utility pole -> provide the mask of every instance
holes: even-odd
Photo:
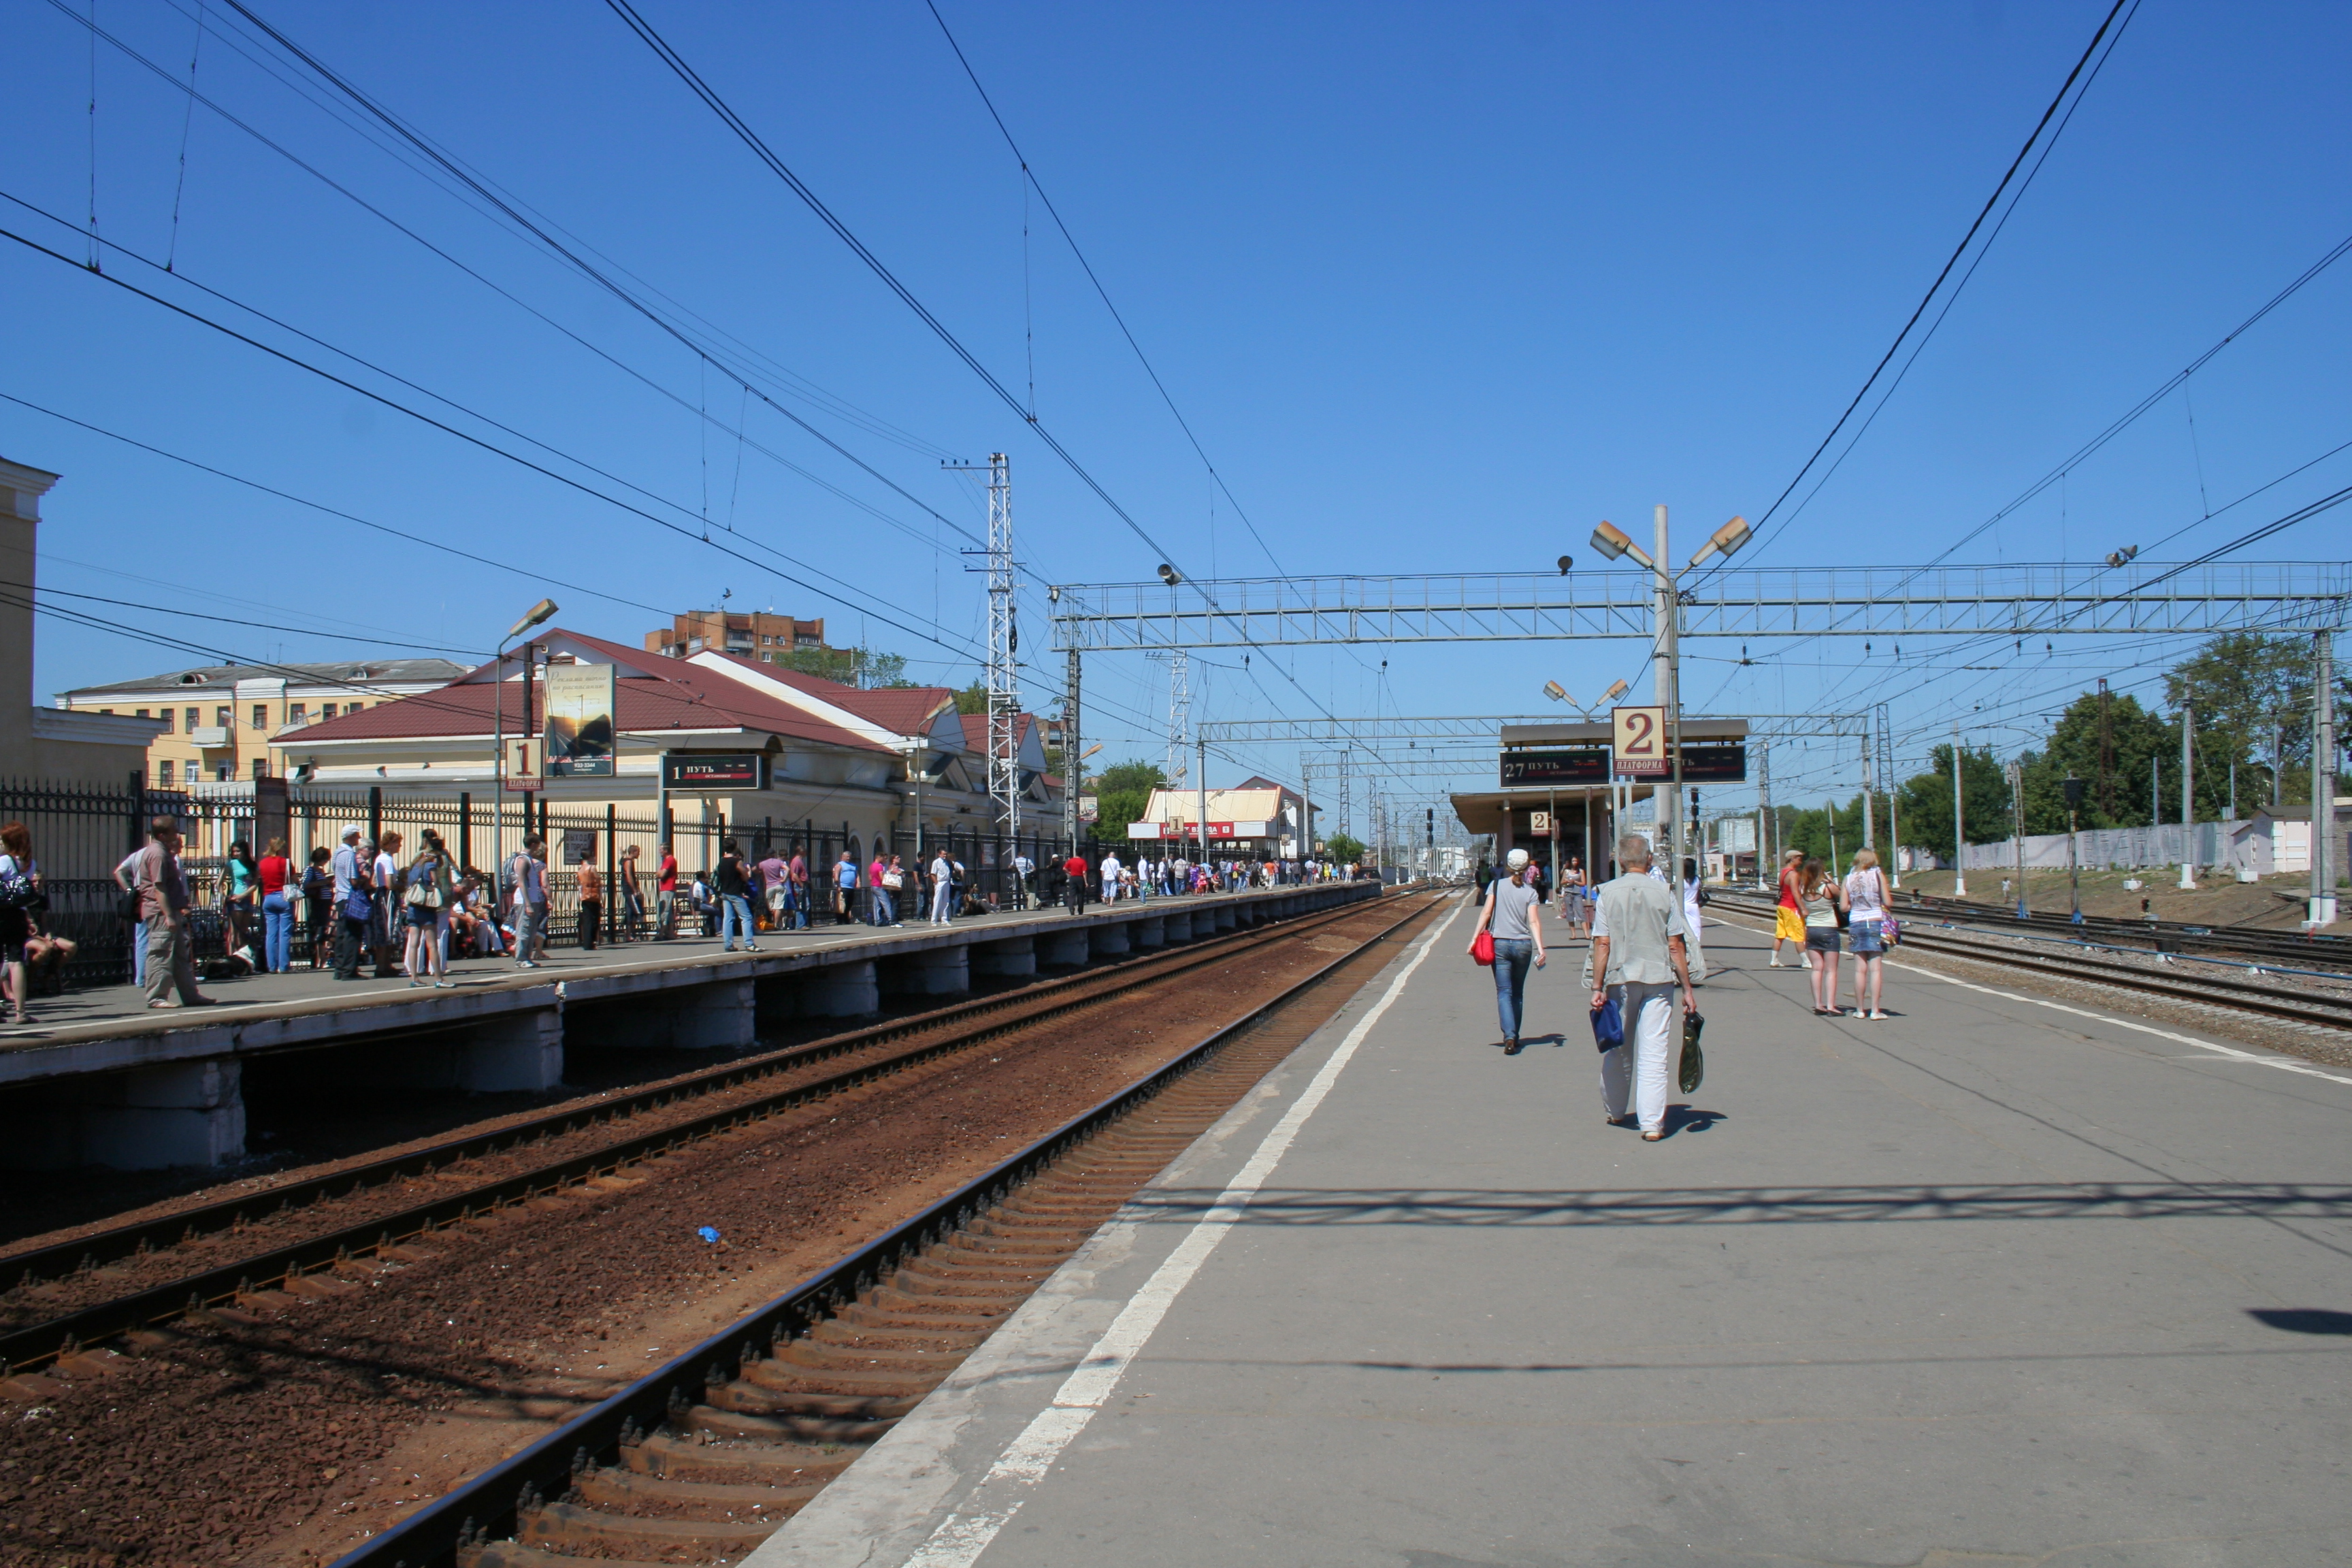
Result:
[[[1963,852],[1965,842],[1960,732],[1956,721],[1952,727],[1951,760],[1953,770],[1953,796],[1955,818],[1955,855],[1954,859],[1956,877],[1954,894],[1956,898],[1966,897],[1966,888]]]
[[[1681,815],[1678,806],[1684,789],[1679,727],[1680,716],[1678,666],[1679,594],[1670,568],[1668,508],[1659,503],[1654,510],[1654,559],[1659,610],[1659,659],[1654,689],[1656,702],[1664,709],[1672,757],[1672,795],[1664,822],[1654,822],[1654,831],[1663,827],[1668,832],[1669,885],[1679,890],[1681,863],[1684,857]]]
[[[2324,629],[2314,634],[2316,669],[2315,743],[2312,765],[2311,868],[2312,884],[2308,923],[2315,929],[2333,924],[2336,919],[2335,849],[2335,721],[2332,700],[2332,633]]]
[[[1190,727],[1189,651],[1179,647],[1168,653],[1170,679],[1170,700],[1164,773],[1171,788],[1181,775],[1184,768],[1185,739]]]
[[[2006,766],[2012,811],[2017,916],[2021,921],[2029,917],[2029,904],[2026,891],[2022,824],[2022,764],[2013,759]]]
[[[1875,708],[1877,731],[1884,741],[1878,753],[1881,791],[1886,795],[1889,808],[1889,845],[1883,859],[1891,889],[1901,889],[1898,784],[1888,707],[1882,703]]]
[[[2068,846],[2070,889],[2073,922],[2082,923],[2079,897],[2078,815],[2084,794],[2084,781],[2069,776],[2063,783],[2069,822]]]
[[[2179,888],[2192,891],[2197,886],[2194,876],[2196,848],[2193,833],[2193,706],[2184,700],[2181,710],[2182,737],[2181,747],[2181,787],[2183,845]]]
[[[988,792],[998,834],[998,871],[1009,865],[1012,841],[1017,835],[1019,810],[1017,637],[1014,615],[1016,587],[1010,510],[1009,457],[992,453],[988,463],[989,523],[984,556],[988,599],[987,702]],[[1075,656],[1073,652],[1069,714],[1065,716],[1066,762],[1072,750],[1068,743],[1076,705]],[[944,465],[953,470],[978,471],[967,465]]]
[[[1870,714],[1865,710],[1863,721],[1861,756],[1863,787],[1862,812],[1862,847],[1875,848],[1874,800],[1874,773],[1873,763],[1873,725]]]
[[[1196,805],[1200,839],[1200,863],[1205,865],[1208,861],[1209,831],[1207,816],[1205,777],[1205,739],[1195,731],[1196,752],[1195,761]]]
[[[1769,741],[1759,741],[1758,745],[1759,771],[1759,795],[1758,876],[1759,890],[1765,887],[1767,862],[1778,869],[1777,822],[1771,806]],[[1768,837],[1766,825],[1769,821],[1774,833]]]
[[[1066,690],[1062,732],[1062,766],[1065,791],[1064,826],[1070,854],[1076,854],[1082,827],[1081,810],[1083,749],[1081,735],[1081,654],[1073,647],[1066,654]]]

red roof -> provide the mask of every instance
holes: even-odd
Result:
[[[988,720],[986,714],[963,714],[959,716],[967,751],[986,754],[988,743]],[[1030,727],[1034,721],[1034,716],[1025,711],[1015,715],[1014,740],[1016,751],[1027,735]]]
[[[931,721],[943,705],[953,701],[953,689],[939,687],[903,687],[862,689],[779,666],[761,663],[739,655],[720,653],[720,657],[767,678],[803,692],[898,734],[913,736],[928,734]]]
[[[782,701],[693,667],[570,634],[571,640],[588,647],[611,647],[635,668],[666,666],[649,674],[620,673],[615,680],[616,724],[625,735],[679,731],[743,730],[852,750],[895,754],[887,748]],[[501,704],[509,734],[526,732],[521,682],[497,683],[484,677],[319,721],[276,742],[294,749],[308,742],[483,735],[491,733]],[[544,684],[532,682],[530,697],[533,727],[544,708]]]

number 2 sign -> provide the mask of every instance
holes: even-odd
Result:
[[[1652,777],[1666,775],[1671,772],[1665,737],[1665,711],[1663,706],[1619,707],[1612,710],[1613,771],[1621,777]]]

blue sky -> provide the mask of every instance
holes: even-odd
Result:
[[[646,2],[644,14],[974,354],[1024,397],[1034,367],[1037,416],[1194,574],[1539,570],[1609,516],[1645,537],[1650,505],[1671,504],[1681,541],[1770,505],[1886,347],[2105,15],[2095,4],[1625,7],[940,5],[1034,169],[1267,548],[1233,515],[1034,198],[1004,145],[924,5],[752,6]],[[801,578],[855,584],[866,640],[960,685],[984,623],[979,582],[934,519],[741,392],[646,321],[351,128],[356,111],[212,11],[194,79],[208,99],[671,395],[633,379],[236,129],[109,44],[93,53],[82,7],[6,0],[15,89],[0,189],[71,226],[0,203],[0,225],[81,259],[94,172],[99,236],[175,273],[109,251],[104,268],[422,408],[428,400],[192,290],[204,284],[558,449],[540,459],[685,527]],[[63,473],[44,531],[44,586],[268,623],[265,630],[106,608],[119,622],[268,658],[336,658],[399,642],[478,652],[543,590],[573,627],[633,642],[667,609],[730,602],[825,616],[835,642],[858,640],[860,613],[319,380],[53,259],[0,247],[11,341],[0,391],[388,526],[373,533],[0,402],[0,454]],[[1853,453],[1792,524],[1741,564],[1905,563],[1941,551],[2194,357],[2352,231],[2352,167],[2341,157],[2344,7],[2145,2],[1958,304]],[[1021,548],[1036,582],[1136,581],[1156,560],[603,5],[254,7],[479,176],[766,361],[777,399],[937,511],[977,531],[982,504],[940,460],[1012,453]],[[1955,559],[2082,561],[2193,524],[2164,554],[2206,548],[2352,480],[2347,452],[2210,523],[2200,514],[2347,440],[2352,261],[2323,275],[2105,450]],[[1864,669],[1843,643],[1791,647],[1769,666],[1692,665],[1685,700],[1726,714],[1888,700],[1913,767],[1955,716],[2010,750],[2057,692],[2147,679],[2177,649],[2101,645],[1986,679],[1924,661]],[[1643,664],[1627,644],[1299,650],[1290,682],[1218,665],[1195,671],[1195,717],[1534,710],[1546,678],[1590,694]],[[1160,668],[1106,657],[1089,667],[1089,731],[1115,756],[1159,753]],[[38,642],[42,693],[199,660],[56,620]],[[194,0],[104,0],[99,25],[184,81],[196,30]],[[2347,513],[2328,513],[2258,548],[2263,559],[2343,559]],[[1852,763],[1775,759],[1784,787],[1851,789]],[[490,556],[522,574],[462,563],[394,535],[415,533]],[[849,498],[708,426],[702,410]]]

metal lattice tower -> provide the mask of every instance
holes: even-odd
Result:
[[[1337,804],[1339,833],[1352,837],[1350,754],[1345,751],[1336,753],[1337,783]]]
[[[1168,654],[1170,693],[1164,774],[1171,787],[1189,770],[1186,758],[1190,731],[1189,650],[1179,648]]]
[[[1009,458],[1002,453],[990,456],[987,565],[989,605],[988,639],[988,789],[999,830],[1009,837],[1017,832],[1020,784],[1018,763],[1017,630],[1014,621],[1015,578],[1010,505]]]

